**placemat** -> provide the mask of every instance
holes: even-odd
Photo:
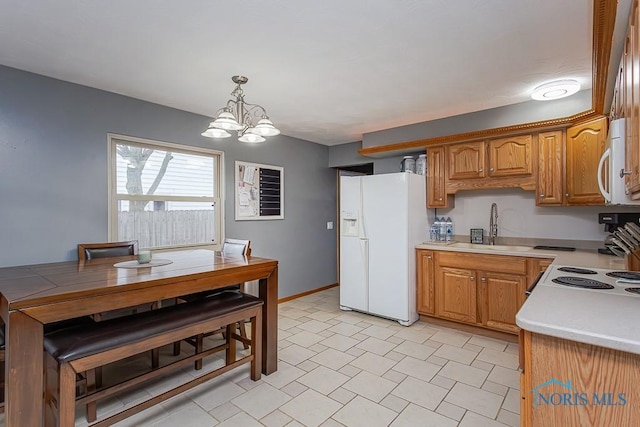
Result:
[[[114,264],[114,267],[121,268],[144,268],[160,266],[167,265],[173,263],[173,261],[168,259],[163,259],[157,258],[159,259],[152,259],[149,263],[141,264],[136,260],[119,262]]]

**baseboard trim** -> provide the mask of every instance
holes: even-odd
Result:
[[[447,320],[428,316],[420,315],[419,321],[458,330],[464,332],[470,333],[513,343],[518,343],[518,336],[508,333],[486,329],[485,328],[467,325]]]
[[[333,284],[307,291],[297,294],[282,298],[278,300],[278,303],[282,303],[312,294],[326,290],[338,286],[338,282]]]

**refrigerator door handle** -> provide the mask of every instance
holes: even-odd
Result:
[[[369,240],[366,238],[360,238],[360,246],[361,256],[363,261],[362,265],[364,270],[364,282],[366,286],[366,299],[368,302],[369,296],[369,255],[368,251],[369,247]]]
[[[365,226],[363,213],[364,207],[364,187],[362,179],[359,180],[360,190],[360,208],[358,212],[359,232],[359,237],[362,239],[368,239]]]

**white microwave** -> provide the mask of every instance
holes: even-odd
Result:
[[[598,167],[597,176],[599,188],[608,205],[640,205],[640,200],[632,200],[628,194],[625,181],[625,119],[617,119],[610,122],[609,132],[606,143],[606,148],[600,160]]]

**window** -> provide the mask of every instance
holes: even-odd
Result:
[[[110,170],[109,234],[112,241],[138,240],[141,248],[161,248],[200,245],[217,245],[221,244],[223,207],[221,203],[222,175],[222,152],[212,150],[109,134],[108,138]]]

